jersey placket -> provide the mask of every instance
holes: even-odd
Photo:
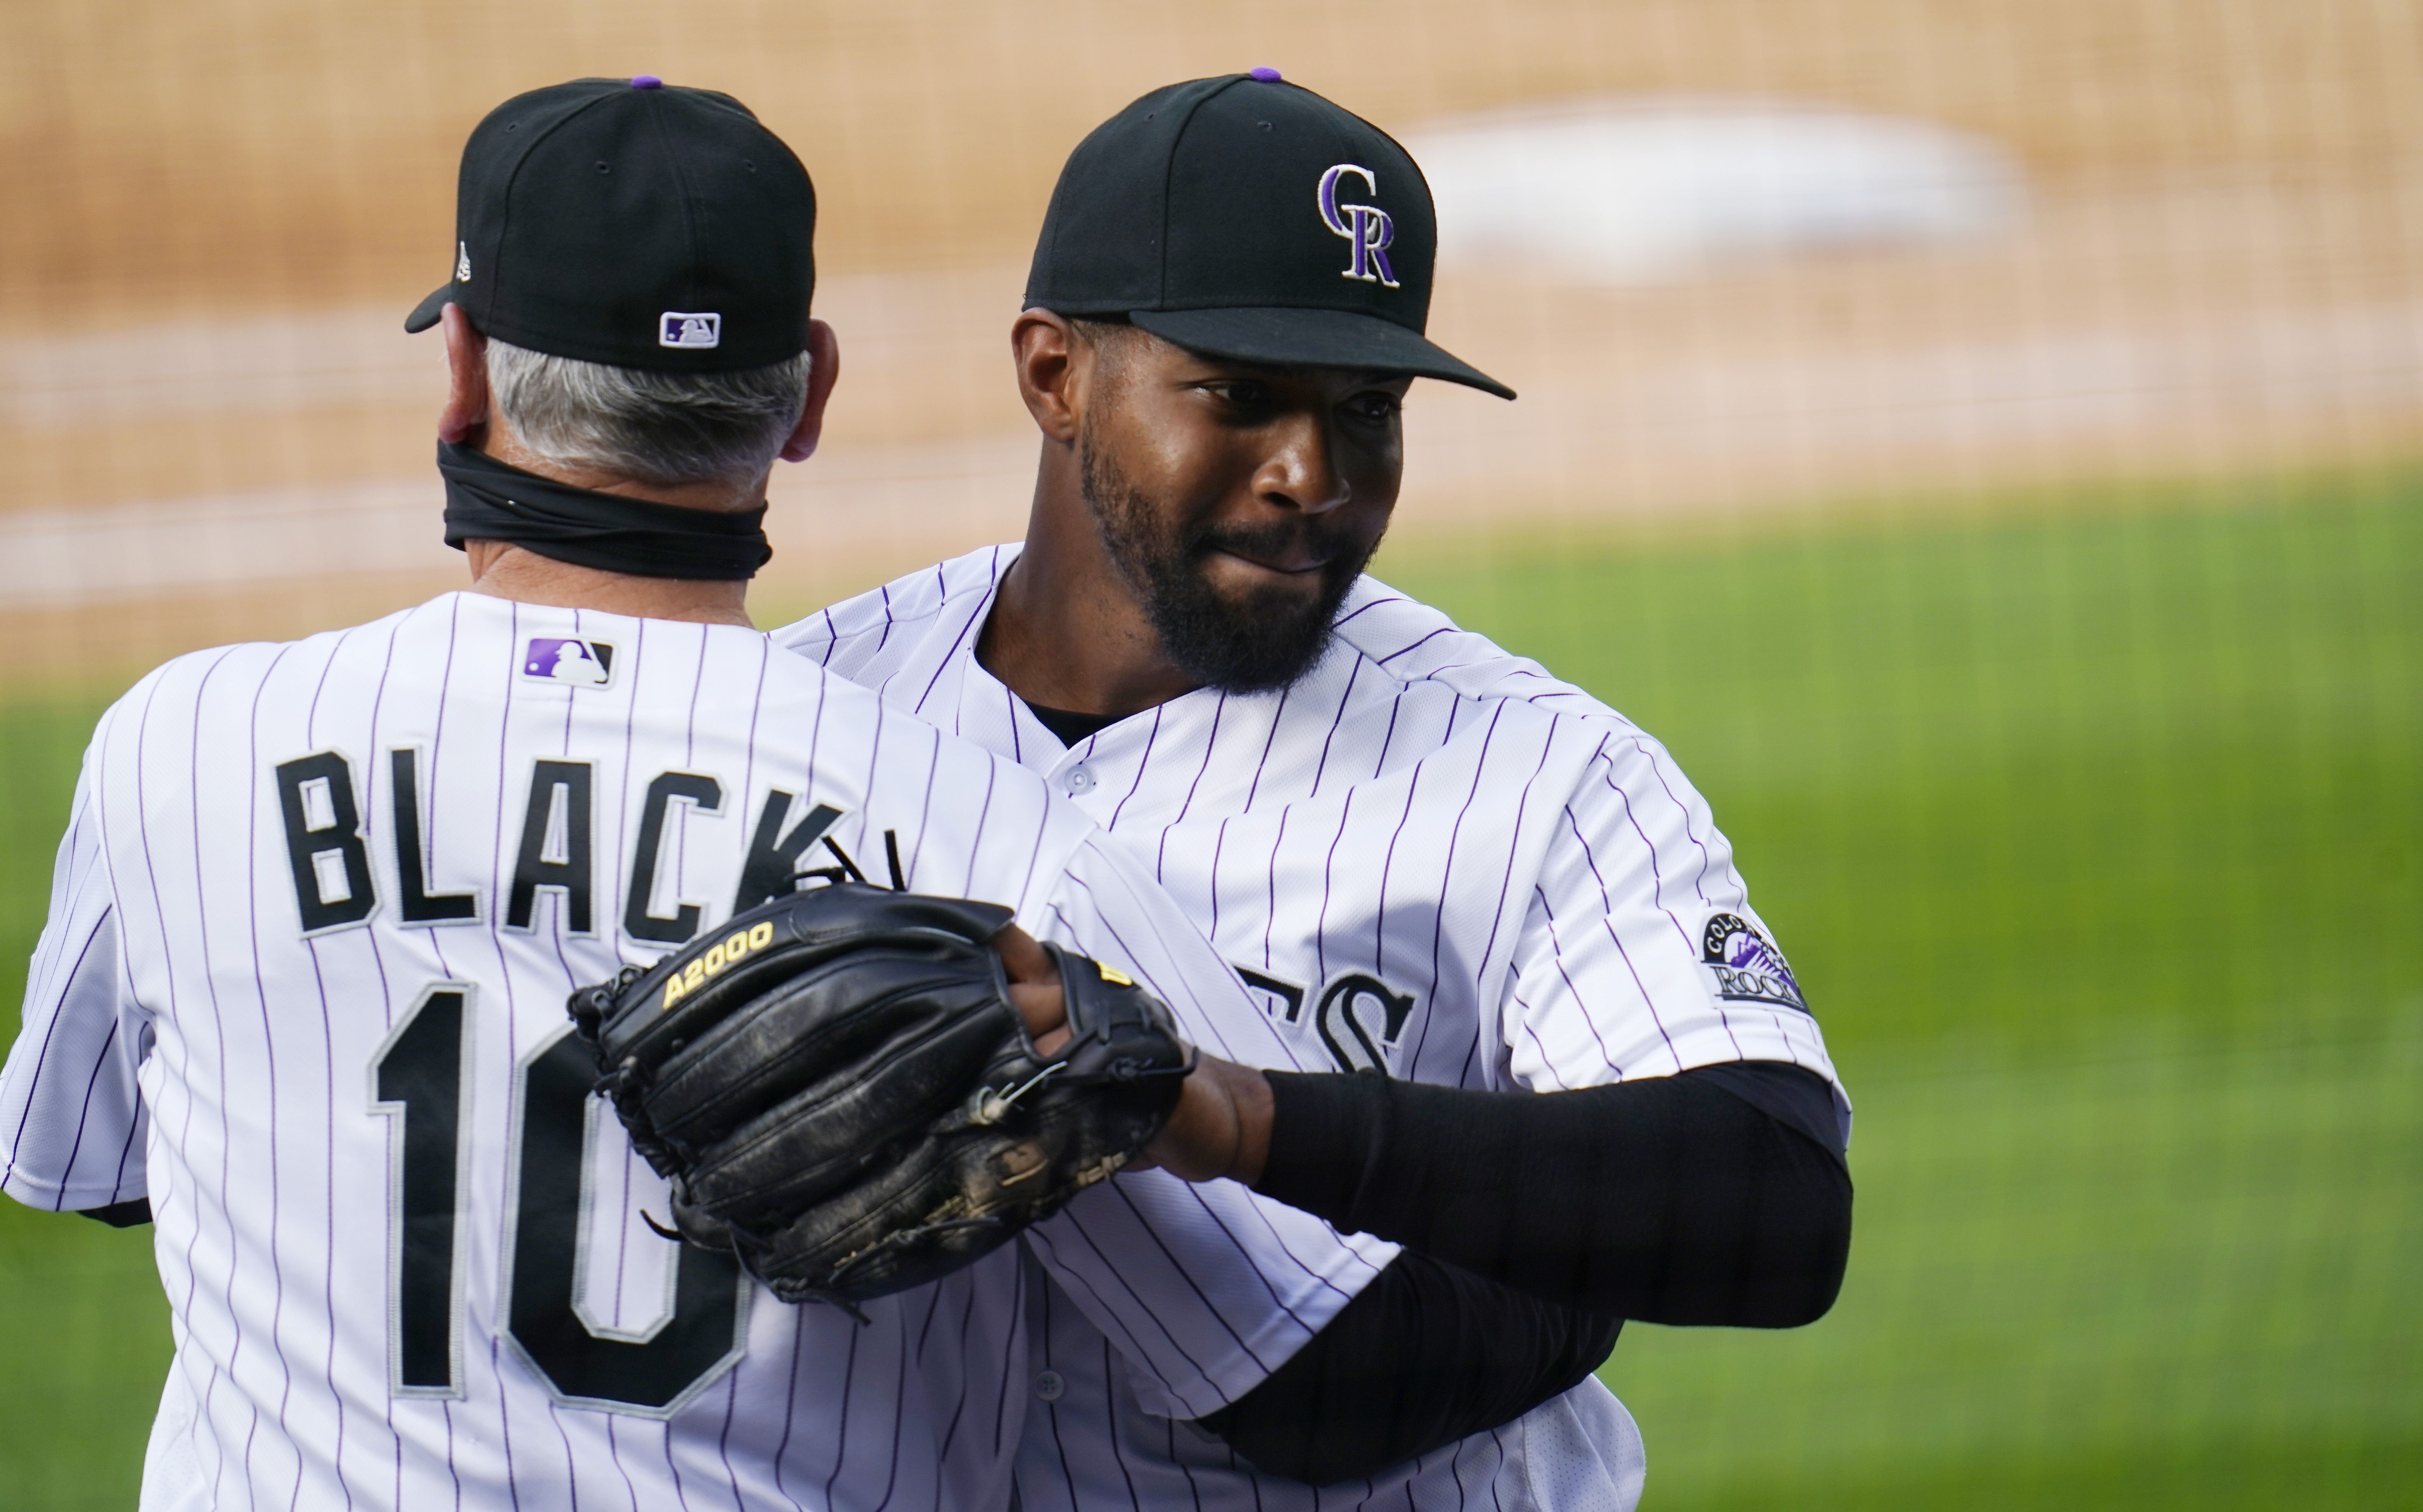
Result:
[[[1184,773],[1190,782],[1209,760],[1222,695],[1204,688],[1123,720],[1065,752],[1047,772],[1056,790],[1065,793],[1106,831],[1165,824],[1173,804],[1183,800],[1185,786],[1173,787],[1170,774]]]
[[[1200,764],[1202,744],[1209,740],[1217,692],[1203,689],[1119,721],[1072,747],[1064,747],[1015,693],[985,669],[970,649],[962,647],[942,670],[944,677],[956,675],[956,696],[948,704],[954,732],[997,752],[1012,754],[1021,764],[1044,776],[1054,793],[1068,799],[1103,828],[1111,829],[1124,801],[1150,796],[1141,793],[1147,761],[1180,762],[1190,773]],[[944,690],[939,685],[924,714],[937,718]]]

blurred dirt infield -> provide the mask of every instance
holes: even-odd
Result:
[[[528,4],[510,7],[54,1],[14,8],[0,110],[12,191],[0,228],[0,556],[13,571],[0,611],[24,670],[139,661],[189,643],[359,618],[451,582],[428,464],[438,354],[399,332],[401,312],[446,273],[454,158],[469,123],[507,93],[569,75],[647,71],[737,93],[802,152],[821,194],[819,311],[841,330],[846,362],[824,457],[777,481],[771,590],[787,599],[845,590],[1019,528],[1033,446],[1003,360],[1031,235],[1061,157],[1088,126],[1137,92],[1168,79],[1268,62],[1393,128],[1509,102],[1639,90],[1778,97],[1924,118],[1992,137],[2018,153],[2033,210],[2016,234],[1989,243],[1733,265],[1639,288],[1586,288],[1523,265],[1464,270],[1441,280],[1433,333],[1525,393],[1514,406],[1424,385],[1410,408],[1406,534],[1674,511],[1734,512],[1870,495],[1937,496],[2075,480],[2306,467],[2412,452],[2423,439],[2423,17],[2414,8],[2330,0],[2215,5],[2175,0],[1623,0],[1597,3],[1113,6]],[[292,518],[301,557],[247,583],[261,520]]]

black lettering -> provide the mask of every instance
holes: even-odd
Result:
[[[1764,1002],[1792,1008],[1806,1015],[1808,1010],[1796,986],[1784,979],[1767,973],[1718,965],[1710,968],[1717,981],[1718,997],[1723,1000]]]
[[[360,921],[375,908],[375,897],[349,764],[341,755],[330,750],[283,763],[275,767],[285,835],[303,928],[306,934]],[[340,898],[326,898],[318,858],[333,855],[341,858],[344,892]],[[311,824],[306,790],[316,783],[324,793],[329,822],[316,827]]]
[[[507,1281],[510,1331],[561,1395],[592,1407],[661,1411],[689,1394],[736,1361],[745,1346],[746,1291],[732,1257],[686,1248],[675,1258],[673,1315],[642,1342],[593,1334],[575,1308],[593,1061],[578,1041],[565,1032],[521,1069],[516,1084],[515,1250]],[[433,983],[372,1062],[379,1112],[403,1120],[390,1177],[391,1388],[397,1395],[451,1396],[461,1393],[462,1291],[455,1244],[467,1221],[459,1173],[467,1150],[463,1085],[472,996],[461,983]]]
[[[710,814],[721,811],[721,784],[712,777],[682,772],[665,772],[653,780],[646,790],[628,888],[624,927],[633,938],[667,943],[687,942],[698,930],[702,909],[694,904],[677,904],[672,916],[657,916],[649,911],[657,881],[664,836],[673,801],[685,801]]]
[[[736,914],[796,890],[800,856],[841,816],[840,811],[829,805],[816,804],[785,837],[780,828],[794,801],[794,795],[777,789],[770,792],[750,843],[732,911]]]
[[[1386,1072],[1387,1068],[1384,1047],[1395,1045],[1415,1001],[1410,994],[1397,994],[1375,977],[1356,972],[1338,979],[1325,989],[1316,1011],[1316,1026],[1323,1043],[1341,1070]],[[1381,1022],[1376,1039],[1359,1010],[1365,1001],[1375,1001],[1381,1008]],[[1338,1035],[1341,1025],[1349,1038]]]
[[[458,1348],[460,1322],[454,1277],[463,1050],[467,1027],[465,988],[433,988],[412,1011],[374,1063],[379,1110],[402,1118],[400,1157],[393,1191],[394,1384],[402,1393],[459,1394]]]
[[[510,1284],[510,1331],[563,1397],[661,1410],[718,1373],[744,1348],[741,1272],[733,1257],[685,1245],[678,1250],[673,1315],[644,1343],[597,1337],[574,1307],[585,1144],[584,1110],[597,1075],[595,1062],[568,1032],[526,1067],[515,1249]]]
[[[1295,1023],[1300,1016],[1306,994],[1305,987],[1240,966],[1236,969],[1248,988],[1275,995],[1285,1003],[1284,1018],[1287,1022]]]
[[[420,807],[416,751],[408,748],[390,750],[391,805],[394,852],[400,886],[400,909],[405,923],[430,923],[477,919],[479,912],[477,892],[467,891],[430,895],[426,890],[428,859],[435,854],[429,837],[424,836]]]
[[[562,918],[565,929],[577,935],[592,932],[592,766],[589,763],[540,759],[536,761],[505,921],[510,928],[531,929],[536,893],[543,889],[560,890],[564,895]],[[547,846],[560,792],[563,820],[561,859],[547,859]]]

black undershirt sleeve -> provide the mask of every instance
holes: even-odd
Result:
[[[1565,1093],[1473,1092],[1369,1076],[1268,1073],[1275,1106],[1270,1158],[1257,1190],[1349,1231],[1373,1234],[1535,1296],[1607,1315],[1668,1324],[1792,1328],[1820,1317],[1835,1299],[1848,1252],[1852,1190],[1827,1084],[1797,1066],[1749,1063]]]
[[[76,1210],[79,1214],[117,1228],[134,1227],[152,1222],[152,1216],[148,1196],[95,1208]]]
[[[1348,1229],[1377,1234],[1410,1246],[1296,1355],[1237,1402],[1198,1421],[1259,1470],[1319,1485],[1359,1478],[1512,1420],[1577,1383],[1611,1351],[1624,1316],[1665,1322],[1782,1327],[1813,1320],[1830,1305],[1846,1261],[1851,1192],[1831,1088],[1799,1067],[1750,1062],[1570,1094],[1474,1093],[1362,1076],[1270,1074],[1275,1105],[1271,1158],[1258,1189]]]
[[[1319,1486],[1370,1477],[1396,1464],[1512,1420],[1583,1380],[1612,1350],[1623,1323],[1515,1291],[1451,1265],[1405,1250],[1365,1286],[1304,1348],[1237,1402],[1197,1421],[1259,1471]]]

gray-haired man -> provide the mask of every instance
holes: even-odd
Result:
[[[1025,930],[1115,967],[1169,1003],[1194,1043],[1252,1063],[1293,1063],[1241,985],[1148,876],[1030,773],[882,706],[873,694],[771,648],[744,614],[771,465],[813,451],[838,368],[833,333],[809,317],[814,194],[797,158],[733,100],[647,79],[578,81],[507,101],[466,148],[451,276],[408,323],[443,329],[450,382],[439,447],[449,539],[467,551],[473,586],[364,625],[288,644],[219,647],[155,670],[103,717],[87,756],[18,1042],[0,1084],[0,1185],[23,1203],[152,1220],[178,1345],[148,1455],[143,1506],[475,1507],[1001,1508],[1033,1376],[1024,1363],[1026,1271],[1014,1250],[851,1315],[760,1297],[728,1256],[665,1243],[642,1218],[666,1193],[590,1094],[596,1070],[564,1016],[566,995],[895,837],[911,888],[1006,904]],[[1199,1417],[1247,1392],[1395,1252],[1244,1192],[1148,1171],[1103,1184],[1063,1213],[1049,1268],[1175,1413]],[[1267,1236],[1285,1262],[1266,1274],[1240,1262],[1234,1234]]]

